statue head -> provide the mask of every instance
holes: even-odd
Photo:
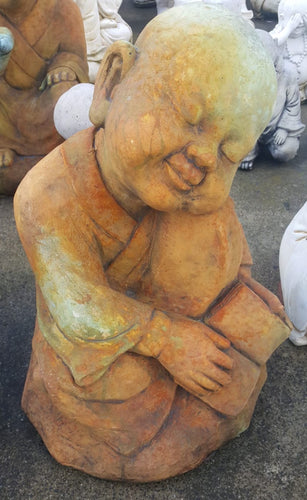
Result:
[[[170,9],[152,20],[141,33],[135,46],[122,42],[113,45],[107,52],[97,77],[90,117],[93,123],[98,127],[104,124],[103,154],[98,156],[103,174],[111,191],[122,197],[122,205],[133,199],[158,210],[166,211],[183,210],[198,214],[211,212],[219,208],[228,197],[234,175],[241,161],[251,149],[270,119],[275,99],[276,79],[273,64],[252,27],[242,19],[229,11],[200,3]]]
[[[292,17],[296,14],[301,14],[302,18],[300,23],[295,30],[290,34],[293,36],[299,36],[303,34],[307,28],[307,4],[306,0],[281,0],[278,7],[278,24],[280,24],[282,28],[286,26],[291,17]]]

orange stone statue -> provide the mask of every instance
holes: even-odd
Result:
[[[197,3],[170,10],[153,19],[139,36],[135,47],[127,42],[117,42],[108,49],[97,77],[90,117],[95,127],[79,132],[54,150],[26,175],[15,195],[15,211],[18,230],[37,282],[37,319],[33,342],[33,352],[22,401],[23,408],[40,434],[51,454],[60,462],[99,477],[120,480],[155,481],[184,472],[196,466],[211,452],[248,427],[258,395],[265,380],[267,359],[290,332],[282,307],[277,298],[250,277],[251,257],[229,193],[236,169],[270,119],[276,91],[274,67],[252,27],[238,16],[214,6]]]
[[[0,194],[12,194],[27,171],[46,154],[63,141],[53,125],[53,109],[59,97],[73,85],[79,82],[88,81],[85,41],[82,18],[79,10],[72,0],[0,0],[0,26],[8,28],[14,40],[14,45],[6,66],[0,75]]]

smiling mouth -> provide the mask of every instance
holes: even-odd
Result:
[[[192,190],[194,187],[199,185],[204,179],[207,173],[196,166],[190,161],[186,157],[183,153],[179,153],[169,157],[164,161],[166,168],[167,173],[172,183],[178,190],[187,192]]]

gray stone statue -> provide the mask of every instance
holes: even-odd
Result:
[[[295,72],[300,90],[300,97],[302,102],[307,100],[307,0],[281,0],[278,9],[278,23],[270,34],[275,41],[282,47],[286,67],[288,71]]]
[[[251,152],[245,157],[240,166],[240,170],[252,170],[255,159],[261,150],[267,150],[275,160],[283,162],[293,159],[298,153],[300,137],[306,126],[301,122],[301,113],[299,88],[295,73],[286,69],[283,57],[282,50],[267,32],[262,30],[257,30],[257,32],[272,58],[276,72],[278,87],[277,97],[270,122],[261,135]]]
[[[14,46],[14,41],[13,36],[11,32],[7,27],[1,26],[0,29],[0,76],[4,72],[7,66],[10,56],[12,50]]]

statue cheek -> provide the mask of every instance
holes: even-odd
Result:
[[[142,143],[142,138],[140,138],[139,121],[134,118],[129,118],[129,116],[125,115],[118,120],[116,124],[116,128],[112,127],[110,134],[113,148],[113,150],[118,157],[128,165],[132,167],[143,164],[146,158],[146,153],[143,148]]]
[[[150,112],[143,115],[139,120],[138,133],[140,141],[140,145],[144,154],[145,158],[158,157],[162,155],[165,148],[162,134],[160,128],[159,123],[159,119],[152,113]]]

